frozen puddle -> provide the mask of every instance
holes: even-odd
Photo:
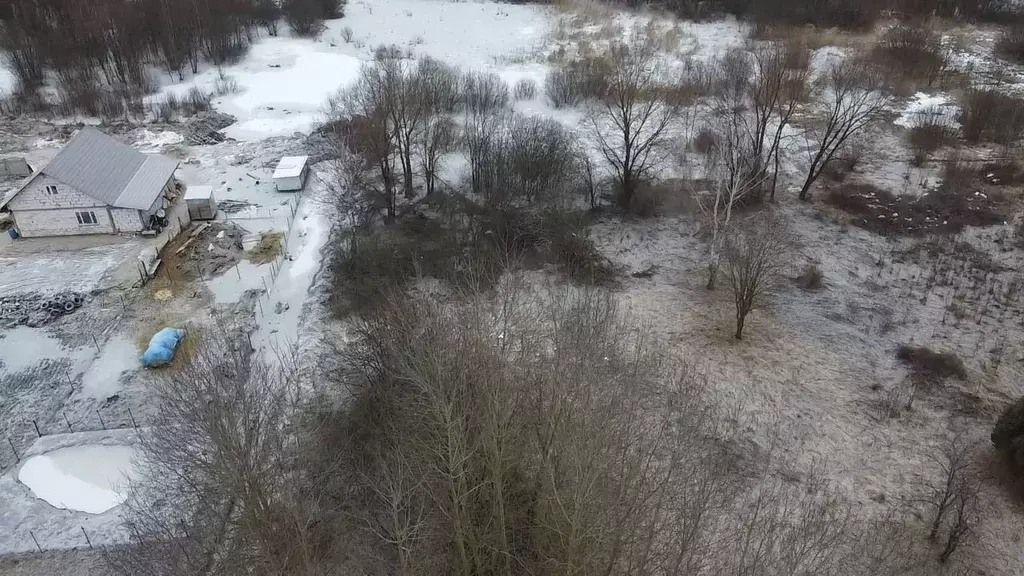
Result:
[[[27,486],[34,494],[55,507],[94,514],[101,514],[125,501],[125,484],[134,474],[132,459],[135,452],[133,448],[123,445],[86,445],[59,449],[29,458],[18,472],[18,480]]]

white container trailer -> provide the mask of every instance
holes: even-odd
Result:
[[[306,177],[308,174],[308,156],[288,156],[282,158],[277,166],[273,175],[273,180],[276,190],[284,192],[299,191],[303,189]]]
[[[184,197],[188,210],[190,220],[211,220],[216,217],[217,209],[217,205],[213,193],[213,188],[209,186],[189,186],[186,190]]]

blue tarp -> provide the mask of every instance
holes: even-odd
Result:
[[[146,367],[156,367],[163,366],[170,363],[173,359],[177,348],[185,336],[185,330],[174,328],[164,328],[154,335],[149,344],[148,348],[142,356],[142,364]]]

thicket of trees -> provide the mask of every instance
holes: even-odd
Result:
[[[706,377],[691,366],[668,361],[643,331],[625,321],[609,294],[598,289],[531,292],[512,273],[488,293],[463,293],[455,303],[399,293],[355,322],[354,338],[337,351],[338,362],[319,380],[250,360],[244,339],[205,337],[193,360],[158,386],[158,420],[141,432],[146,476],[125,506],[133,546],[108,551],[111,562],[122,574],[330,574],[355,571],[366,574],[547,574],[832,576],[934,575],[937,553],[921,546],[928,531],[900,515],[869,517],[816,474],[797,483],[781,478],[782,456],[757,447],[709,396]],[[942,534],[963,534],[962,492],[937,485],[921,493],[928,502],[942,504]],[[963,460],[955,454],[953,484],[959,485]]]
[[[218,65],[238,61],[261,28],[271,35],[277,34],[277,24],[283,13],[298,32],[316,32],[322,19],[342,16],[345,0],[288,0],[283,7],[274,0],[89,0],[7,0],[0,8],[0,48],[6,52],[6,63],[19,81],[18,96],[25,101],[37,99],[37,90],[50,78],[55,82],[63,103],[72,108],[97,109],[104,98],[134,103],[152,88],[146,67],[156,66],[181,79],[187,71],[196,72],[202,60]]]
[[[702,19],[712,18],[727,14],[750,19],[759,24],[768,25],[818,26],[824,28],[865,29],[871,26],[886,12],[907,18],[934,17],[955,18],[975,22],[997,22],[1020,21],[1020,6],[1012,0],[610,0],[610,3],[629,7],[658,6],[687,18]],[[524,0],[507,0],[514,4],[531,3]],[[553,0],[540,0],[541,3],[553,3]]]

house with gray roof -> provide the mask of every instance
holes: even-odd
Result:
[[[148,229],[154,215],[167,206],[174,191],[173,175],[178,165],[178,161],[157,155],[145,154],[121,143],[93,128],[88,127],[79,131],[46,166],[30,176],[0,202],[0,208],[6,207],[11,211],[18,233],[24,237],[132,233]]]

